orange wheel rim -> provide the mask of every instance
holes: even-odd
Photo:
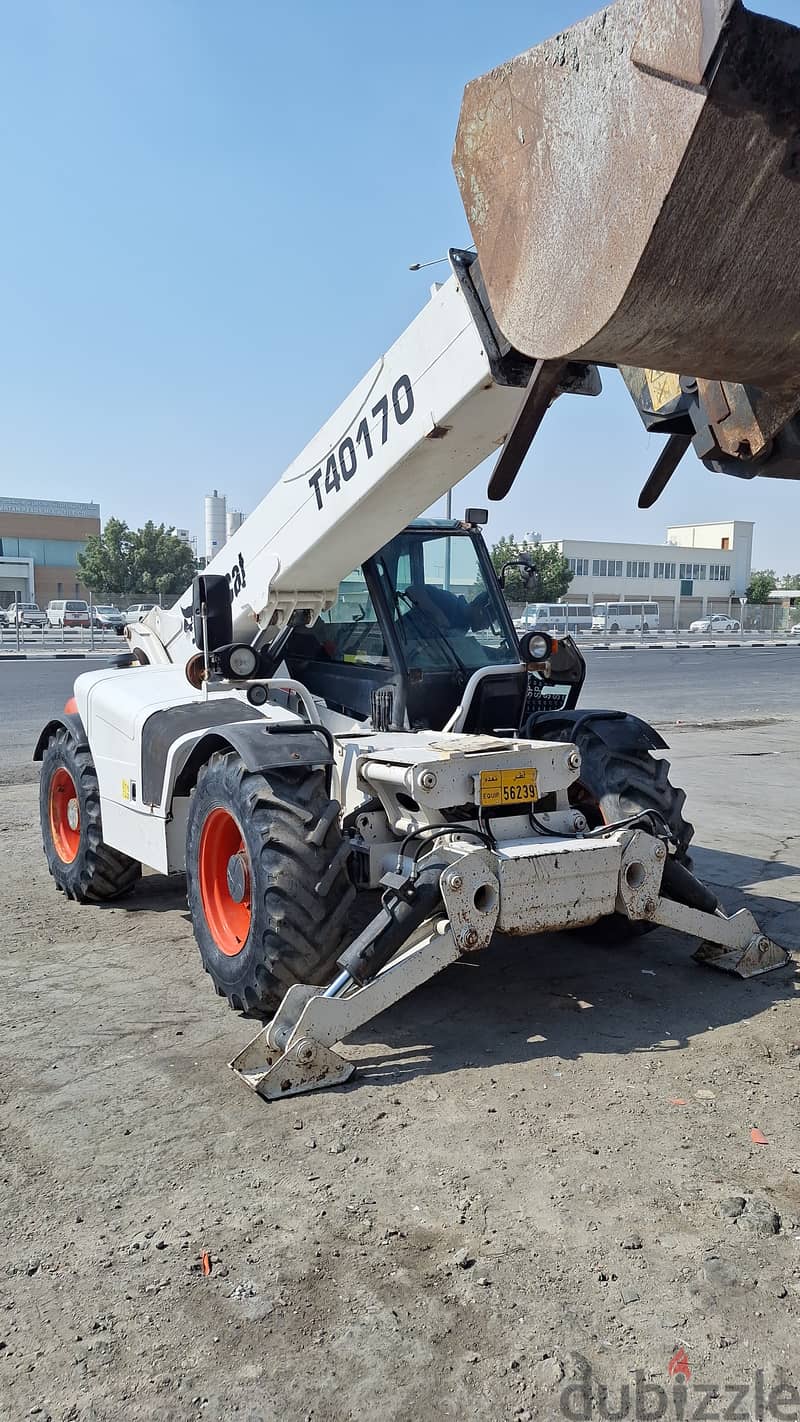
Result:
[[[227,956],[236,956],[241,952],[247,940],[251,924],[251,884],[250,863],[240,826],[234,817],[224,808],[216,808],[209,813],[203,825],[199,848],[199,887],[206,923],[217,947]]]
[[[52,776],[49,789],[49,819],[52,841],[58,857],[65,863],[74,862],[80,846],[80,806],[74,781],[68,771],[63,767],[59,767]]]

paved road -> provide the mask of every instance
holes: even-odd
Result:
[[[587,654],[588,675],[583,704],[624,708],[658,724],[679,721],[718,720],[796,714],[800,705],[800,652],[795,648],[738,649],[636,652],[592,652]],[[0,767],[25,765],[40,728],[49,713],[61,709],[71,692],[74,679],[85,667],[81,662],[25,662],[0,664]]]

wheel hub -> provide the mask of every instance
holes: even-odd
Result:
[[[218,949],[227,956],[237,956],[245,946],[251,928],[251,878],[249,862],[241,828],[235,817],[223,806],[217,806],[210,811],[204,822],[198,849],[198,873],[200,893],[207,926]]]
[[[249,899],[249,867],[245,853],[241,850],[229,857],[226,874],[228,890],[233,901],[240,904]]]
[[[70,772],[65,765],[59,765],[54,770],[50,782],[48,796],[48,815],[51,840],[56,854],[63,864],[71,864],[77,858],[81,841],[80,806],[76,785]]]

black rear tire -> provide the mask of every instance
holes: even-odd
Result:
[[[130,892],[141,876],[141,864],[105,843],[102,836],[99,786],[93,761],[88,748],[78,746],[64,729],[52,736],[43,754],[39,792],[40,818],[44,850],[50,872],[58,888],[70,898],[80,902],[103,902],[113,900]]]
[[[189,908],[203,966],[217,990],[237,1010],[263,1015],[271,1014],[294,983],[322,984],[334,975],[335,961],[343,942],[355,890],[348,873],[349,848],[340,831],[338,803],[328,797],[323,770],[279,768],[250,773],[235,752],[215,753],[201,770],[192,797],[187,826],[186,868]],[[225,869],[229,849],[237,867],[238,881]]]

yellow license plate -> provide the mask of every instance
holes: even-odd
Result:
[[[537,772],[533,767],[502,771],[481,771],[480,776],[480,804],[484,807],[496,807],[517,804],[527,804],[537,800]]]

